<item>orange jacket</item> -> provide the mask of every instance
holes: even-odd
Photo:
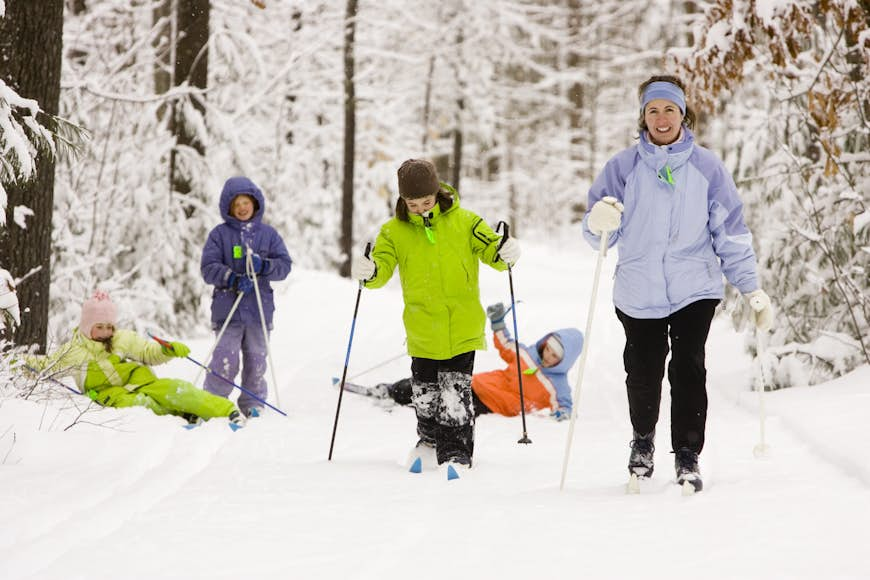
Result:
[[[544,335],[533,347],[520,346],[521,369],[523,373],[523,396],[526,413],[541,409],[555,409],[562,408],[570,412],[571,398],[566,376],[582,348],[582,333],[575,329],[565,329],[555,332],[566,346],[564,359],[552,369],[540,367],[540,356],[536,348],[551,334]],[[516,348],[514,342],[504,329],[493,334],[493,341],[503,360],[510,364],[504,369],[473,374],[471,387],[483,403],[495,413],[507,416],[514,416],[520,413],[519,383],[516,366]]]

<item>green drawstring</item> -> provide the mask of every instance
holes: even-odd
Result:
[[[422,217],[424,225],[425,232],[428,240],[431,244],[436,244],[434,232],[431,228],[431,224],[429,216],[423,215]]]
[[[523,374],[527,375],[531,375],[538,371],[537,367],[529,367],[523,371]]]

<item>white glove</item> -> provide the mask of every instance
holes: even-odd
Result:
[[[375,263],[367,257],[357,255],[352,258],[351,269],[351,278],[363,281],[367,281],[375,275],[376,269]]]
[[[503,262],[512,266],[517,262],[521,254],[520,246],[515,238],[509,238],[505,240],[498,253]]]
[[[611,232],[617,230],[621,222],[621,217],[624,207],[616,198],[610,196],[606,196],[594,204],[589,213],[587,223],[589,228],[592,233],[599,235],[605,232]]]
[[[20,325],[20,313],[18,299],[14,287],[12,277],[6,270],[0,269],[0,312],[8,313],[15,325]],[[4,325],[2,320],[0,320],[0,328],[3,328]]]
[[[759,289],[744,295],[747,300],[754,315],[754,322],[758,330],[765,332],[771,328],[773,320],[773,311],[770,298],[762,289]]]

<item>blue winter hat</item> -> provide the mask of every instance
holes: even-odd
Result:
[[[678,86],[672,83],[664,81],[656,81],[648,85],[645,89],[642,96],[641,113],[643,113],[647,104],[653,100],[658,99],[665,99],[671,101],[679,107],[684,116],[686,113],[686,104],[685,95],[682,89]]]

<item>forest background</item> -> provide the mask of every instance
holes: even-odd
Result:
[[[637,86],[652,74],[675,73],[687,81],[689,101],[700,114],[696,138],[724,158],[742,194],[764,281],[779,314],[771,339],[773,388],[820,383],[870,361],[870,80],[870,3],[866,0],[796,1],[790,0],[557,0],[333,1],[323,0],[0,0],[0,265],[14,274],[23,311],[21,327],[4,335],[4,342],[42,350],[64,340],[77,322],[80,302],[97,287],[109,290],[138,328],[207,332],[209,293],[198,272],[202,242],[219,219],[216,201],[225,178],[245,173],[262,187],[267,197],[266,220],[281,232],[297,265],[349,275],[349,257],[371,241],[396,202],[395,170],[406,157],[432,158],[444,179],[459,188],[464,203],[494,223],[507,220],[516,236],[555,244],[578,235],[588,187],[609,156],[632,144],[637,134]],[[741,301],[729,296],[725,311],[739,327],[748,316]]]

